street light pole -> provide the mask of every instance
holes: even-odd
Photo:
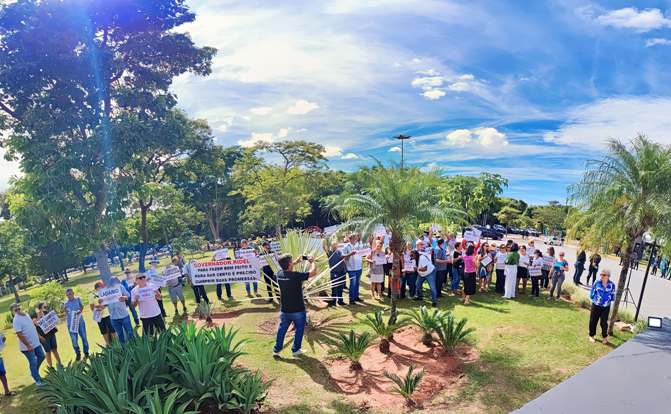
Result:
[[[397,136],[393,138],[397,139],[401,141],[401,153],[402,151],[401,160],[401,169],[405,168],[404,167],[404,141],[411,138],[411,136],[407,135],[400,134]]]
[[[642,301],[646,286],[649,274],[650,269],[652,264],[652,260],[656,260],[656,251],[657,247],[656,240],[653,240],[652,244],[649,258],[640,294],[638,303],[636,309],[635,317],[635,321],[638,321],[641,305],[642,307]]]

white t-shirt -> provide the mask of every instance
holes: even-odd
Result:
[[[141,288],[138,286],[132,290],[131,295],[131,300],[134,302],[137,298],[140,318],[151,318],[157,316],[161,314],[160,308],[154,294],[148,297],[141,297],[141,294],[146,294],[147,289],[151,290],[155,292],[154,288],[148,285],[144,287],[146,288]]]
[[[519,266],[527,269],[530,263],[530,259],[528,255],[520,255]]]
[[[531,267],[529,269],[529,275],[533,277],[541,276],[542,274],[541,270],[543,265],[543,258],[541,257],[537,257],[533,259]]]
[[[496,253],[496,269],[500,270],[505,269],[505,262],[507,255],[505,252],[500,251]]]
[[[349,271],[357,271],[362,269],[363,263],[362,256],[355,254],[349,257],[346,261],[346,269]],[[361,248],[361,244],[357,243],[353,245],[351,243],[347,243],[343,248],[343,254],[348,254],[357,249]]]
[[[419,257],[418,265],[417,266],[419,275],[423,277],[427,276],[428,275],[433,271],[435,267],[432,263],[430,257],[424,254],[420,254]],[[421,271],[418,269],[426,267],[426,271]]]
[[[18,333],[22,333],[31,346],[31,347],[35,348],[41,345],[37,331],[30,316],[23,314],[25,315],[16,314],[13,319],[13,330]],[[21,351],[26,351],[28,350],[26,346],[23,341],[19,340],[19,347]]]

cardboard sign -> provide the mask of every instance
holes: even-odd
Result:
[[[481,259],[480,264],[485,267],[492,263],[492,259],[491,255],[487,254],[486,256]]]
[[[156,289],[150,286],[146,286],[142,288],[138,287],[134,289],[134,293],[135,293],[137,298],[139,301],[143,301],[148,300],[152,298],[155,298],[156,293]]]
[[[80,322],[81,318],[81,313],[79,312],[73,312],[75,313],[71,313],[69,324],[69,332],[72,333],[78,333],[79,331]]]
[[[162,275],[154,274],[150,275],[147,276],[148,284],[156,289],[167,286],[166,285],[166,281],[163,277]]]
[[[46,334],[53,330],[57,325],[59,323],[59,319],[55,311],[51,311],[45,315],[37,321],[37,325],[41,328],[44,333]]]
[[[214,260],[225,260],[229,255],[229,250],[227,249],[221,249],[214,252]]]
[[[272,241],[271,240],[270,245],[271,252],[276,253],[280,251],[280,242],[278,241]]]
[[[382,255],[378,255],[377,254],[373,255],[373,264],[378,265],[382,265],[387,264],[387,260],[386,256]]]
[[[257,282],[260,278],[260,272],[258,262],[254,263],[248,259],[238,259],[234,260],[215,261],[205,262],[198,262],[194,263],[194,273],[192,277],[194,285],[227,284],[246,282]]]
[[[361,248],[356,250],[356,254],[360,256],[367,256],[371,254],[371,248]]]
[[[474,229],[472,230],[466,231],[465,230],[463,239],[470,242],[477,243],[480,239],[481,235],[481,231],[477,230],[478,229]]]
[[[162,276],[166,281],[177,279],[182,276],[181,270],[180,270],[178,266],[170,265],[172,266],[169,266],[163,271]]]
[[[102,300],[101,304],[106,305],[114,302],[118,302],[120,297],[122,296],[121,290],[120,286],[115,286],[113,287],[103,288],[96,293],[99,299]]]

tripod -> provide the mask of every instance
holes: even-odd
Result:
[[[635,306],[633,307],[637,307],[634,297],[629,287],[631,280],[632,271],[633,269],[630,263],[628,278],[626,286],[624,290],[623,300],[625,304],[631,304]]]

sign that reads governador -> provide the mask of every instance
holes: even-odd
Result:
[[[242,259],[202,262],[197,262],[193,263],[194,273],[193,271],[192,280],[194,285],[227,284],[246,282],[257,282],[260,277],[260,271],[257,263],[254,263],[248,259],[240,258]]]

